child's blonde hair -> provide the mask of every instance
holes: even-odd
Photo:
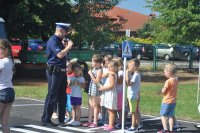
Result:
[[[116,73],[118,70],[118,62],[114,60],[111,60],[109,63],[109,65],[113,66]]]
[[[113,60],[117,61],[118,65],[118,70],[124,69],[123,68],[123,62],[121,57],[114,57]]]
[[[175,75],[177,72],[177,66],[174,64],[169,64],[165,65],[164,71],[165,70],[169,72],[173,75]]]
[[[111,61],[113,59],[112,55],[106,54],[108,55],[106,55],[103,57],[108,59],[108,61]]]
[[[93,54],[92,60],[93,58],[94,62],[101,63],[103,62],[102,56],[99,54],[95,54],[94,56]]]
[[[140,64],[140,61],[136,58],[132,59],[128,62],[128,64],[133,63],[134,63],[135,67],[139,68]]]

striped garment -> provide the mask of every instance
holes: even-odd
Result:
[[[89,88],[88,95],[93,96],[100,96],[101,95],[101,91],[98,91],[98,87],[97,86],[93,81],[92,79],[90,82]],[[98,70],[102,71],[102,68],[93,68],[92,72],[95,78],[96,76],[97,78],[97,74]]]

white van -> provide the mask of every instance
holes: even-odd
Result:
[[[157,57],[160,58],[164,58],[166,60],[171,60],[169,59],[173,58],[173,48],[170,44],[166,44],[160,43],[162,44],[155,44],[154,47],[156,48],[157,52]]]

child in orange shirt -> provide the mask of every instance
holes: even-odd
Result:
[[[163,98],[160,112],[161,118],[162,123],[164,130],[158,131],[158,133],[164,133],[168,132],[167,121],[167,117],[169,121],[169,132],[171,132],[173,131],[173,127],[174,119],[173,121],[174,112],[176,104],[177,87],[178,85],[178,77],[176,75],[177,69],[176,65],[172,64],[169,64],[165,66],[164,70],[164,74],[168,79],[165,83],[164,87],[162,89],[162,93],[164,97]]]
[[[66,95],[67,99],[66,104],[66,117],[65,122],[69,122],[71,119],[71,117],[70,113],[72,112],[71,99],[71,87],[69,86],[69,82],[66,89]],[[69,61],[67,61],[67,65],[66,74],[68,79],[72,77],[74,77],[74,72],[72,70],[72,63]]]

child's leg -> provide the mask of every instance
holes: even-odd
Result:
[[[162,116],[161,115],[162,126],[163,124],[163,128],[166,132],[168,130],[167,125],[167,121],[166,117]]]
[[[1,121],[2,129],[3,133],[9,133],[10,132],[9,123],[8,122],[11,110],[12,106],[12,103],[8,103],[6,104],[0,103],[0,107],[1,117]]]
[[[174,119],[174,123],[173,127],[177,130],[179,130],[179,126],[174,112],[173,121]]]
[[[80,107],[82,106],[78,105],[76,108],[76,112],[77,116],[76,121],[80,122],[81,112],[81,108]]]
[[[65,114],[66,118],[69,118],[69,113],[66,108],[66,113]]]
[[[92,108],[93,102],[92,103],[93,99],[92,101],[93,97],[94,96],[89,96],[89,100],[88,98],[89,102],[88,100],[89,104],[89,110],[88,114],[89,112],[88,122],[91,123],[92,122],[93,112],[94,114],[93,110],[93,106]]]
[[[120,110],[118,111],[119,117],[119,123],[122,123],[122,110]]]
[[[137,116],[136,125],[140,125],[141,121],[141,115],[139,109],[136,114]]]
[[[71,107],[72,109],[71,104],[71,99],[69,94],[67,94],[66,97],[67,97],[66,106],[66,111],[65,116],[68,118],[72,117],[70,115],[71,110],[72,111]]]
[[[109,125],[110,127],[114,127],[115,121],[115,111],[110,109],[106,109],[108,110],[109,118]]]
[[[173,104],[169,104],[169,110],[168,114],[169,118],[169,127],[170,131],[173,131],[174,119],[175,118],[174,115],[175,111],[174,113],[176,104],[174,102]]]
[[[98,118],[98,119],[102,119],[102,110],[100,109],[102,109],[99,103],[99,111]],[[101,98],[99,98],[99,102],[100,104],[101,102]]]
[[[94,119],[93,123],[97,124],[98,120],[99,108],[99,97],[98,96],[94,96],[92,101],[93,105],[94,113]]]
[[[174,120],[173,117],[169,117],[169,125],[170,131],[173,131]]]
[[[74,105],[72,105],[72,120],[75,121],[76,119],[76,106]]]
[[[136,112],[133,112],[132,115],[132,122],[131,127],[136,127],[136,124],[137,116]]]
[[[129,105],[130,111],[132,114],[132,121],[131,128],[135,128],[136,127],[137,113],[137,101],[135,100],[129,99]]]
[[[173,115],[174,125],[177,124],[177,120],[175,115],[174,117]]]

